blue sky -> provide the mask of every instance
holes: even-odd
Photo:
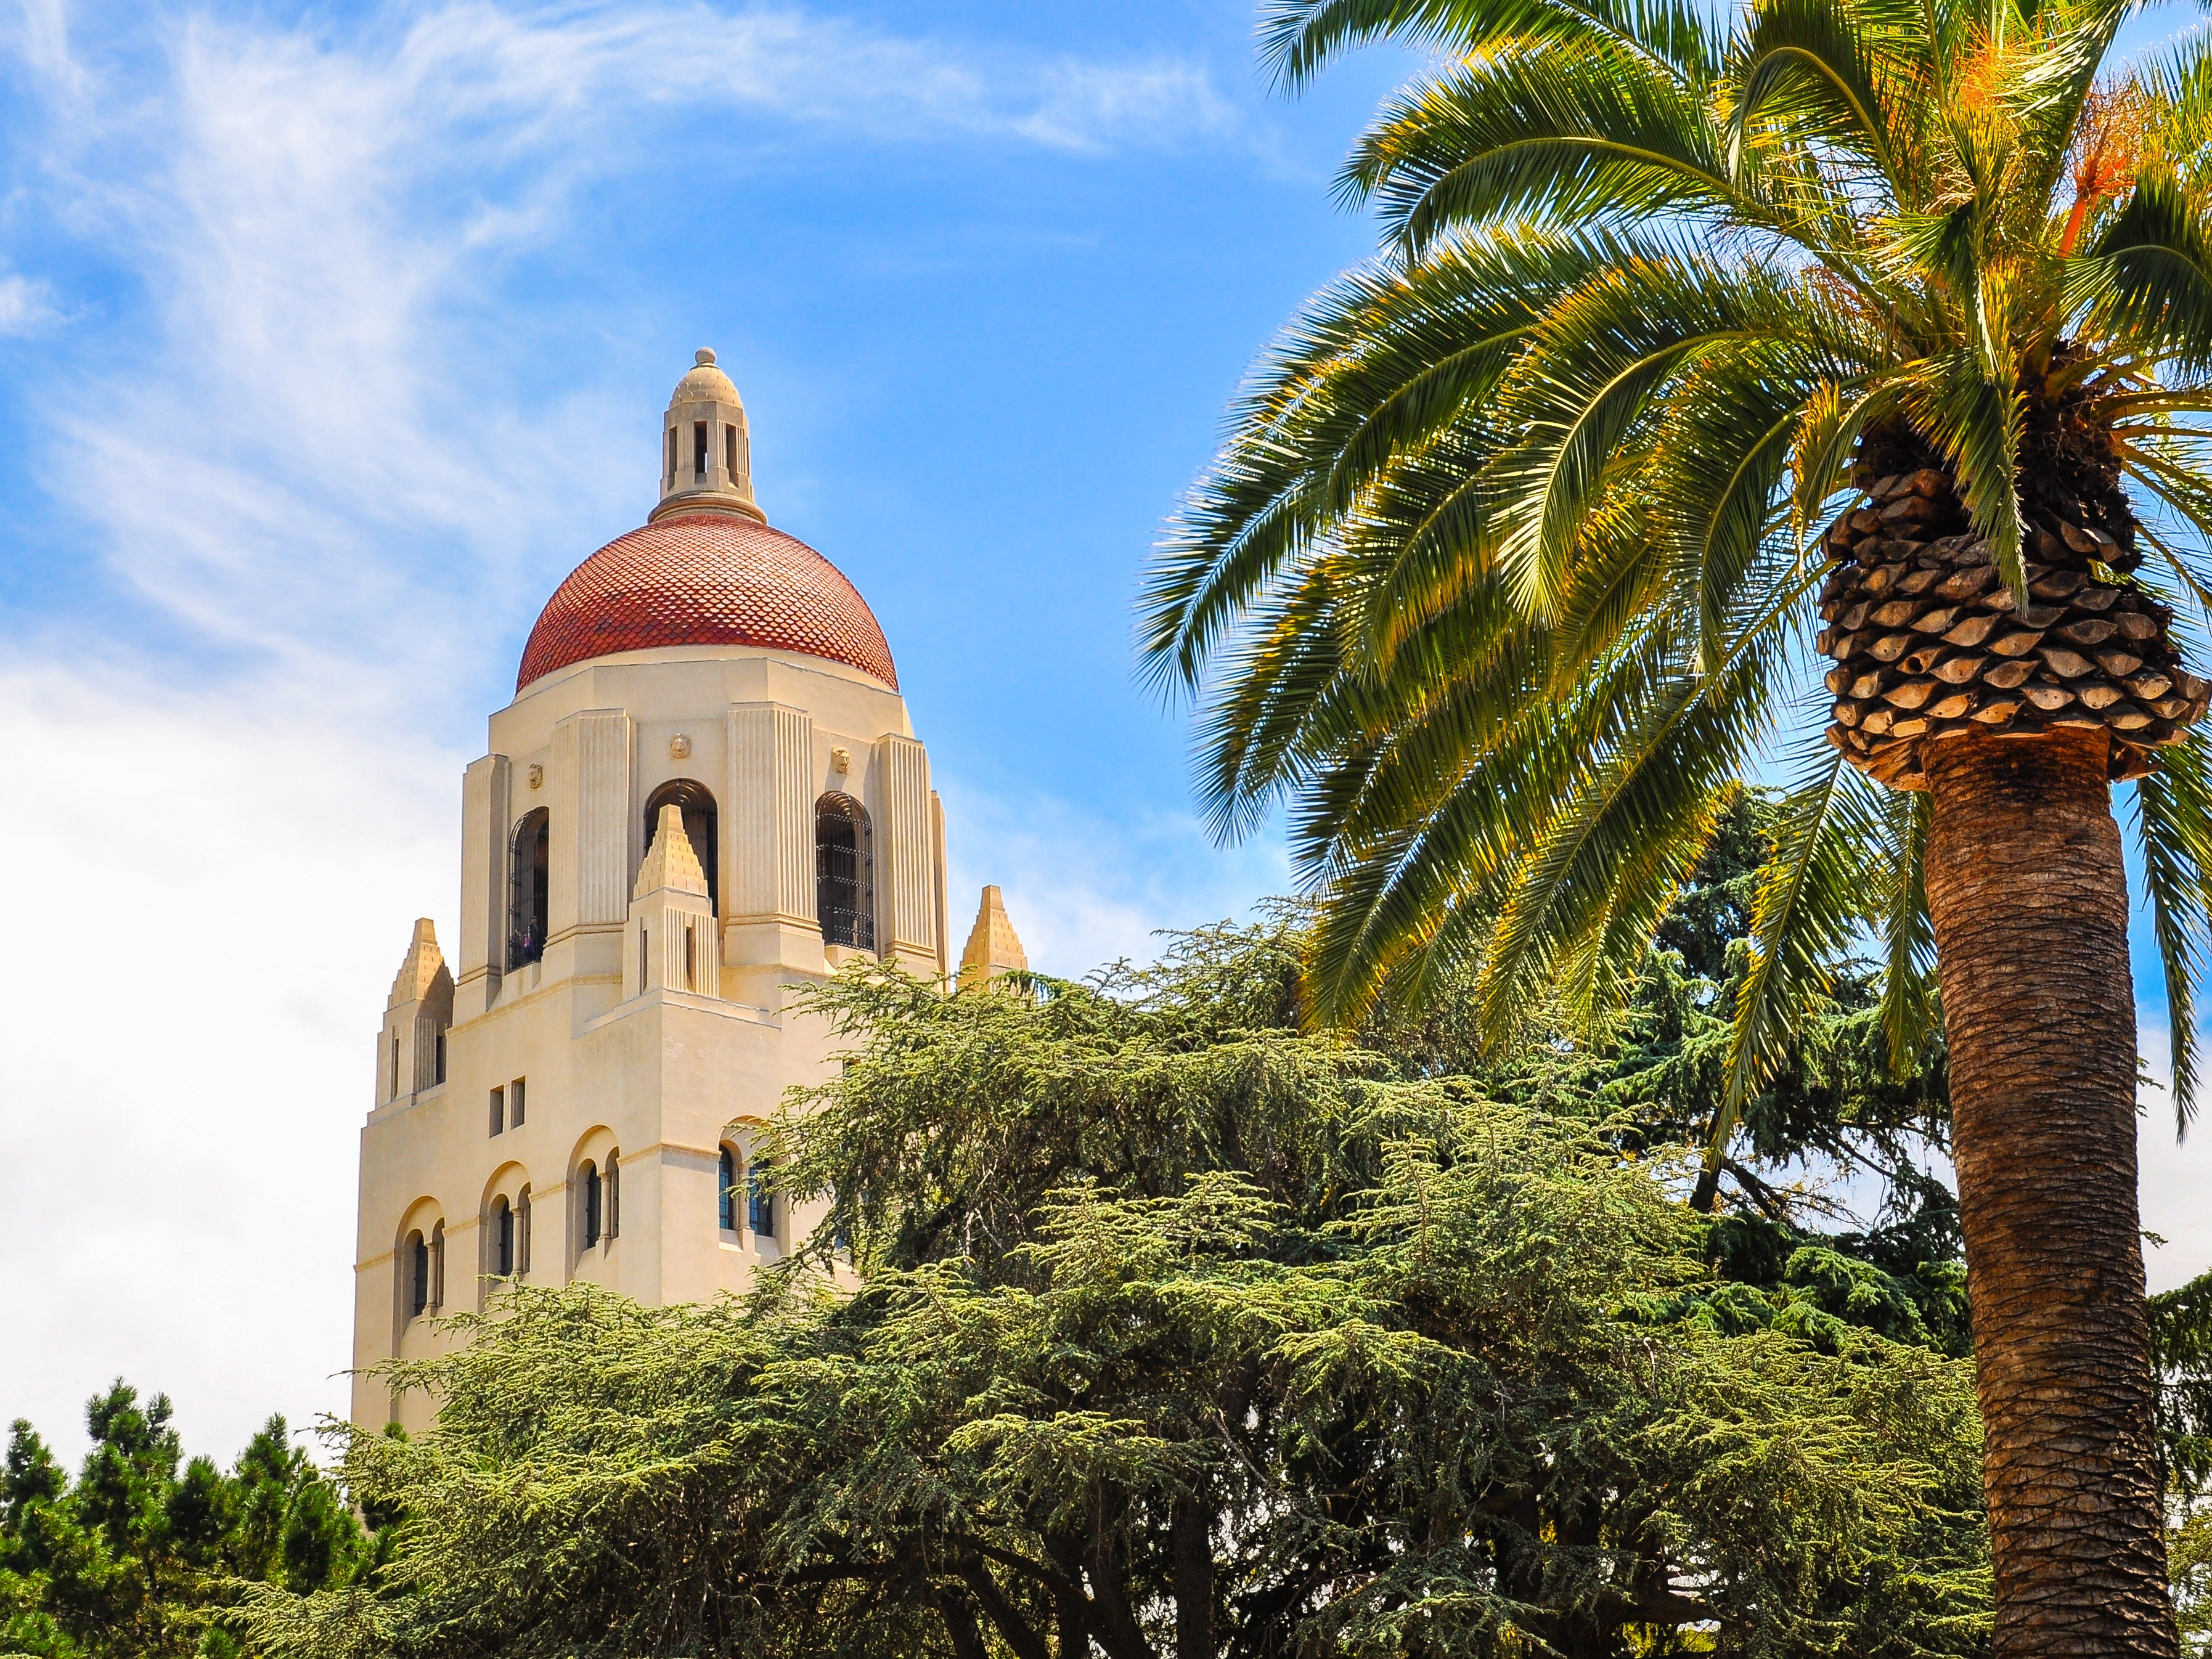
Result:
[[[1160,523],[1206,457],[1243,370],[1307,293],[1372,247],[1372,227],[1333,205],[1328,181],[1358,122],[1413,60],[1370,52],[1288,100],[1262,82],[1246,0],[1063,3],[562,4],[442,0],[383,7],[186,3],[123,9],[27,0],[0,16],[0,847],[15,943],[0,985],[0,1419],[22,1413],[74,1446],[82,1399],[116,1372],[177,1394],[192,1444],[228,1454],[269,1409],[303,1421],[343,1401],[355,1150],[378,1012],[416,915],[453,921],[459,768],[479,751],[538,605],[574,563],[640,520],[653,496],[659,411],[696,345],[715,347],[751,412],[757,485],[769,517],[840,563],[882,619],[951,812],[955,882],[999,881],[1039,964],[1076,973],[1170,927],[1235,912],[1286,881],[1275,844],[1214,849],[1193,822],[1182,723],[1133,678],[1130,597]]]

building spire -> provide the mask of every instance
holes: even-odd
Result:
[[[1027,957],[1003,902],[1000,889],[996,884],[983,887],[978,915],[962,956],[958,983],[963,989],[982,986],[1009,972],[1028,970]]]
[[[765,516],[753,499],[747,417],[735,386],[717,365],[714,350],[703,347],[696,353],[696,366],[678,383],[664,417],[660,459],[660,499],[648,522],[680,509],[715,509],[741,513],[764,523]]]

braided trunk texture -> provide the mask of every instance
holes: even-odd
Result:
[[[2128,900],[2120,839],[2108,802],[2114,733],[2083,727],[2051,729],[2032,738],[1971,732],[1924,744],[1919,754],[1934,810],[1925,868],[1949,1047],[1954,1152],[1966,1252],[1996,1585],[1996,1659],[2066,1655],[2177,1656],[2154,1457],[2154,1402],[2137,1208],[2135,1017],[2127,938]]]

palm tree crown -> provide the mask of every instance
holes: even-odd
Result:
[[[1654,924],[1740,780],[1786,775],[1789,807],[1738,1008],[1731,1101],[1758,1085],[1838,957],[1872,938],[1887,960],[1886,1024],[1901,1060],[1933,1018],[1933,943],[1919,866],[1929,828],[1917,736],[1972,720],[2019,732],[2094,723],[2111,736],[2113,775],[2134,778],[2133,817],[2168,980],[2179,1100],[2194,1082],[2191,987],[2211,946],[2212,775],[2188,726],[2205,702],[2166,635],[2173,605],[2209,597],[2192,562],[2212,518],[2203,413],[2212,403],[2212,242],[2199,161],[2212,134],[2212,65],[2197,47],[2118,76],[2106,69],[2123,0],[1759,0],[1724,26],[1687,0],[1291,0],[1266,22],[1273,61],[1296,83],[1349,45],[1388,33],[1443,47],[1439,68],[1386,106],[1346,166],[1343,192],[1380,210],[1387,251],[1318,296],[1266,363],[1154,566],[1144,600],[1143,646],[1156,672],[1198,693],[1215,828],[1238,833],[1287,797],[1294,850],[1325,900],[1309,986],[1316,1015],[1334,1020],[1472,967],[1493,1033],[1547,995],[1595,1022],[1632,981]],[[2074,685],[2048,663],[2067,627],[2127,650]],[[1943,588],[1870,623],[1883,581]],[[1820,611],[1839,665],[1823,685],[1808,651]],[[1976,644],[1911,636],[1931,618]],[[1989,655],[1998,623],[2027,665]],[[2166,510],[2138,519],[2127,491]]]

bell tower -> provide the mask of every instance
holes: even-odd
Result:
[[[675,389],[661,424],[658,499],[646,524],[601,548],[560,584],[530,633],[512,702],[489,718],[488,751],[463,774],[460,931],[450,965],[421,922],[380,1026],[376,1090],[362,1140],[354,1367],[440,1352],[455,1340],[436,1316],[482,1308],[503,1283],[589,1280],[653,1305],[740,1291],[814,1227],[819,1206],[752,1192],[774,1155],[767,1129],[787,1091],[827,1076],[834,1040],[797,1002],[802,990],[850,962],[891,963],[951,990],[942,809],[881,628],[852,582],[813,549],[770,526],[753,497],[747,416],[734,385],[704,350]],[[431,1406],[356,1381],[355,1419],[422,1425]],[[1019,956],[1000,908],[982,953],[986,975]]]

